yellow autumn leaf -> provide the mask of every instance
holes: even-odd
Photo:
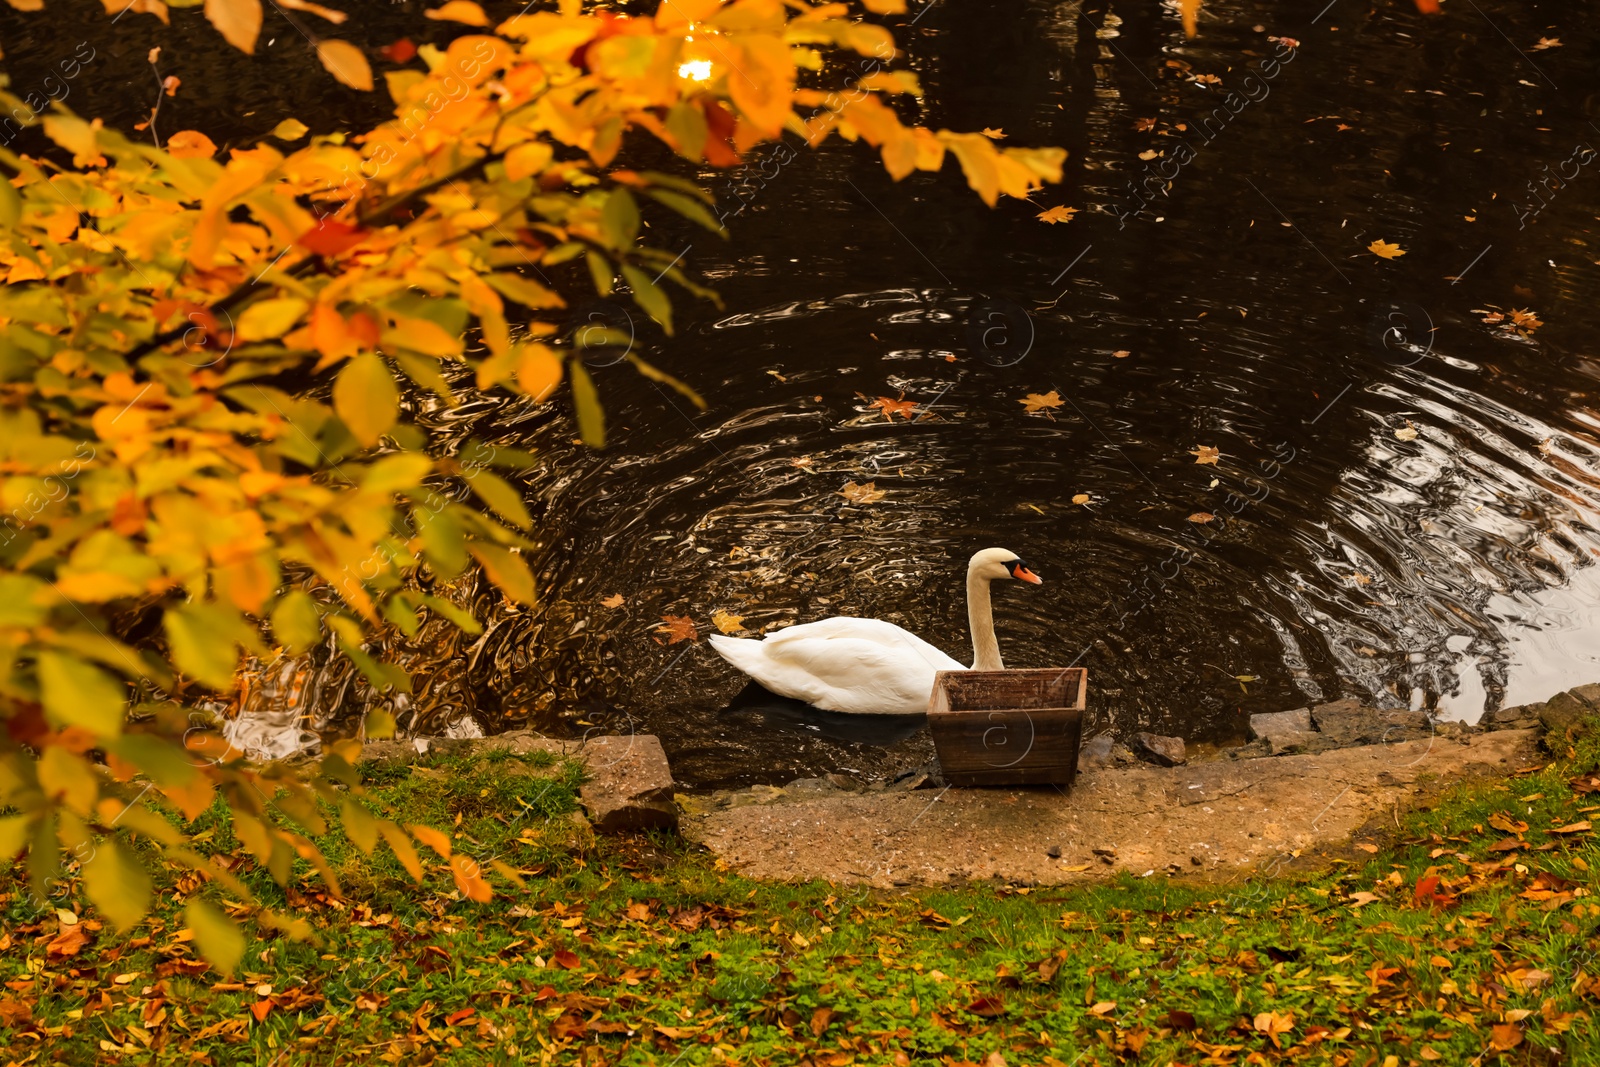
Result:
[[[270,132],[273,137],[288,141],[298,140],[309,132],[308,126],[294,118],[287,118],[278,123]]]
[[[1392,260],[1407,253],[1399,245],[1378,239],[1369,244],[1368,251],[1382,258]]]
[[[1213,446],[1199,445],[1189,452],[1195,459],[1196,464],[1202,464],[1219,465],[1221,454],[1219,449]]]
[[[719,610],[712,613],[711,618],[712,623],[724,634],[734,634],[743,629],[743,623],[745,616],[732,614],[725,611]]]
[[[246,53],[253,53],[263,23],[263,11],[261,0],[205,0],[204,9],[205,16],[230,44]]]
[[[1052,390],[1046,394],[1030,393],[1018,401],[1025,408],[1025,412],[1029,414],[1043,412],[1048,414],[1049,410],[1063,406],[1064,402],[1056,390]]]
[[[1079,209],[1065,206],[1056,206],[1039,213],[1035,216],[1038,220],[1046,223],[1053,224],[1071,221]]]
[[[362,91],[372,91],[373,79],[370,65],[360,49],[346,41],[327,39],[317,43],[317,56],[324,68],[343,84]]]
[[[450,0],[440,8],[426,10],[423,15],[430,20],[451,21],[479,27],[489,26],[489,20],[480,5],[470,0]]]
[[[341,371],[334,385],[333,394],[335,410],[358,442],[367,447],[375,445],[380,437],[395,425],[398,415],[398,389],[390,372],[380,357],[370,352],[352,358]]]
[[[839,493],[852,503],[861,504],[873,504],[885,498],[886,492],[876,488],[875,482],[871,481],[863,484],[859,484],[852,480],[847,482]]]

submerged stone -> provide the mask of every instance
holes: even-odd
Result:
[[[1431,732],[1426,712],[1395,709],[1384,710],[1364,706],[1354,699],[1349,698],[1316,706],[1310,713],[1317,730],[1330,741],[1342,746],[1378,743],[1391,743],[1428,737]]]

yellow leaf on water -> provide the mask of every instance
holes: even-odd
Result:
[[[193,130],[182,130],[171,135],[167,140],[165,147],[169,154],[178,159],[197,158],[210,158],[216,154],[218,148],[213,141],[204,134]]]
[[[873,481],[862,484],[858,484],[852,480],[847,482],[839,493],[852,503],[861,504],[871,504],[882,500],[886,495],[885,491],[877,490]]]
[[[712,613],[711,620],[718,630],[725,634],[733,634],[743,629],[743,621],[746,616],[736,615],[719,610]]]
[[[485,27],[489,25],[489,20],[480,5],[470,0],[450,0],[441,7],[424,11],[425,17],[432,20],[452,21],[474,26]]]
[[[272,136],[283,140],[293,141],[298,140],[310,131],[305,124],[294,118],[288,118],[279,123],[270,131]]]
[[[253,53],[263,21],[263,12],[261,0],[205,0],[204,15],[231,45],[247,53]]]
[[[344,85],[363,91],[372,91],[373,79],[370,65],[360,49],[346,41],[326,39],[317,44],[317,57],[325,69]]]
[[[1079,505],[1086,505],[1091,502],[1091,498],[1090,494],[1084,493],[1080,493],[1074,495],[1071,499],[1071,503]]]
[[[1368,251],[1382,258],[1392,260],[1407,253],[1400,246],[1378,239],[1369,244]]]
[[[1006,136],[1002,128],[986,127],[980,131],[982,135],[993,140],[998,140],[1002,139]]]
[[[602,605],[609,608],[616,608],[621,606],[625,603],[625,599],[622,594],[618,593],[604,598],[600,601]]]
[[[1206,524],[1215,521],[1215,515],[1211,513],[1201,512],[1197,512],[1188,516],[1188,521],[1198,524]]]
[[[1059,205],[1048,209],[1036,215],[1037,220],[1047,223],[1054,224],[1071,221],[1079,209]]]
[[[1213,446],[1200,445],[1188,453],[1196,457],[1196,464],[1203,464],[1218,465],[1221,454],[1219,449]]]
[[[1046,412],[1050,409],[1061,407],[1064,403],[1057,391],[1053,390],[1046,394],[1030,393],[1018,401],[1024,406],[1026,413]]]

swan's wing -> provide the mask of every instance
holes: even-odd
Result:
[[[769,633],[763,641],[767,656],[776,659],[787,658],[789,648],[815,641],[856,641],[878,645],[896,655],[910,654],[925,662],[933,671],[964,669],[964,665],[902,627],[881,620],[852,617],[836,617],[812,623],[797,625]]]
[[[781,650],[768,649],[760,681],[769,688],[828,710],[889,713],[919,712],[925,709],[937,670],[953,669],[932,661],[908,642],[889,645],[870,639],[845,636],[805,637],[784,643]]]

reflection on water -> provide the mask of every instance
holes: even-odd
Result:
[[[959,655],[968,647],[961,578],[972,550],[1005,544],[1040,568],[1041,590],[996,589],[997,626],[1009,665],[1088,667],[1090,732],[1150,729],[1213,742],[1239,736],[1248,715],[1348,695],[1465,718],[1600,677],[1600,362],[1593,353],[1600,176],[1566,180],[1525,227],[1526,184],[1593,135],[1582,109],[1595,95],[1593,20],[1562,28],[1565,47],[1539,54],[1556,91],[1468,11],[1423,23],[1400,6],[1334,5],[1315,24],[1267,3],[1217,0],[1195,43],[1159,5],[1028,0],[997,20],[985,5],[931,4],[904,38],[928,88],[918,118],[934,126],[1003,128],[1009,143],[1061,143],[1072,151],[1065,184],[985,212],[951,172],[892,184],[865,154],[840,143],[766,170],[759,182],[706,181],[743,201],[727,246],[661,218],[654,233],[720,286],[729,312],[684,305],[671,340],[623,308],[586,303],[573,322],[627,318],[650,359],[692,382],[712,403],[702,414],[604,354],[593,361],[614,434],[604,454],[582,450],[562,401],[542,407],[472,394],[455,410],[418,397],[416,417],[451,448],[468,436],[536,452],[520,481],[544,533],[537,609],[514,609],[469,578],[442,591],[486,619],[485,634],[466,639],[437,621],[392,650],[417,680],[417,693],[393,708],[412,730],[536,725],[553,730],[633,729],[661,734],[680,780],[691,786],[774,781],[840,769],[881,775],[926,761],[933,749],[923,729],[901,738],[768,705],[724,711],[745,682],[700,641],[669,644],[662,617],[741,619],[745,634],[842,613],[888,619]],[[252,64],[196,37],[183,85],[227,87],[164,102],[162,118],[241,142],[292,114],[319,130],[367,122],[375,102],[290,73],[310,60],[278,49]],[[89,3],[84,25],[108,59],[73,104],[127,127],[143,117],[144,55],[158,28],[140,23],[118,39]],[[345,729],[379,699],[335,667],[294,688],[323,729]],[[1282,50],[1269,36],[1300,42],[1261,100],[1209,124],[1242,74]],[[1517,42],[1549,34],[1531,8],[1483,0],[1482,14]],[[400,9],[363,13],[371,43],[441,31]],[[9,69],[25,81],[33,22],[6,33]],[[1058,204],[1080,209],[1070,224],[1044,225],[1034,215]],[[840,495],[846,483],[873,483],[883,498],[862,504]],[[878,397],[915,402],[912,418],[886,417]],[[1532,308],[1544,324],[1524,332],[1500,318]],[[1151,167],[1184,157],[1170,184],[1146,181]],[[231,92],[274,103],[239,119]],[[1405,256],[1385,261],[1366,250],[1377,239],[1401,245]],[[1059,396],[1030,415],[1022,399]]]

